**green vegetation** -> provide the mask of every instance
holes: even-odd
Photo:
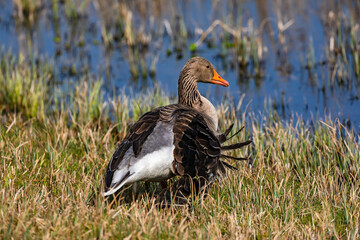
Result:
[[[228,177],[214,184],[208,197],[198,197],[187,206],[160,210],[152,205],[155,196],[161,189],[156,183],[146,186],[140,183],[123,191],[120,201],[107,202],[100,195],[105,168],[117,144],[124,136],[130,124],[151,108],[174,102],[158,90],[130,98],[124,96],[113,99],[102,99],[102,81],[86,77],[75,86],[74,94],[62,95],[57,86],[51,85],[51,67],[34,68],[19,58],[18,64],[9,64],[17,61],[4,58],[2,62],[1,77],[0,106],[2,111],[0,133],[0,239],[25,238],[29,239],[46,238],[152,238],[195,239],[224,238],[228,239],[243,238],[341,238],[354,239],[359,238],[360,208],[359,202],[360,186],[360,157],[359,136],[345,128],[341,123],[328,120],[305,124],[301,118],[286,122],[280,121],[277,113],[272,110],[260,117],[241,111],[241,101],[237,109],[225,103],[218,107],[221,130],[233,122],[236,130],[245,124],[247,130],[231,141],[236,142],[252,137],[254,143],[250,148],[232,153],[236,156],[250,155],[252,166],[244,162],[234,163],[240,171],[228,171]]]
[[[22,112],[25,117],[36,117],[43,119],[45,115],[45,110],[50,101],[49,88],[49,84],[52,77],[52,67],[46,64],[41,64],[41,66],[35,66],[35,63],[27,63],[21,53],[17,59],[9,54],[10,55],[1,56],[0,63],[0,85],[2,86],[0,89],[0,111],[11,111]]]
[[[360,33],[358,19],[359,6],[356,1],[327,1],[318,5],[317,13],[323,34],[319,53],[319,43],[304,28],[312,29],[310,1],[282,4],[275,1],[254,1],[258,18],[246,16],[249,11],[236,1],[226,1],[226,8],[221,7],[222,1],[212,1],[206,26],[200,22],[190,26],[187,18],[191,4],[179,7],[177,1],[127,1],[53,0],[48,2],[37,0],[12,0],[11,20],[15,20],[19,55],[0,53],[0,239],[80,238],[85,239],[220,239],[267,238],[326,239],[331,238],[360,239],[360,135],[335,120],[305,122],[299,117],[286,121],[280,120],[275,105],[268,104],[267,112],[260,114],[245,111],[241,99],[236,107],[228,101],[217,107],[222,131],[234,122],[234,132],[244,125],[247,129],[230,141],[237,142],[252,138],[253,144],[247,148],[230,153],[236,156],[250,156],[251,162],[231,162],[240,169],[228,172],[228,176],[213,185],[207,197],[198,196],[185,207],[173,207],[161,210],[153,205],[156,195],[161,189],[157,183],[139,183],[123,190],[118,200],[108,201],[100,195],[105,169],[117,145],[125,136],[131,124],[149,109],[177,101],[158,89],[132,96],[105,97],[105,81],[100,76],[111,78],[110,60],[116,52],[126,61],[133,80],[156,76],[158,58],[162,53],[182,58],[185,51],[195,54],[212,48],[222,62],[224,71],[235,68],[240,82],[245,84],[254,77],[257,87],[265,75],[265,65],[275,61],[274,68],[283,76],[290,76],[292,71],[307,71],[311,86],[325,92],[326,88],[344,87],[358,92],[360,80]],[[107,66],[104,73],[91,74],[88,65],[70,54],[76,52],[80,55],[94,46],[102,49]],[[37,35],[44,26],[49,26],[54,30],[55,55],[47,62],[37,55]],[[285,110],[285,99],[281,95],[281,108]],[[57,58],[65,55],[66,60],[55,63]],[[300,61],[298,66],[291,63],[295,59]]]

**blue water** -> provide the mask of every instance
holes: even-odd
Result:
[[[214,48],[209,48],[205,41],[197,50],[196,55],[203,56],[212,62],[218,73],[230,83],[230,88],[199,83],[199,90],[216,105],[230,98],[236,105],[241,96],[245,94],[242,111],[264,112],[264,101],[272,102],[271,107],[276,108],[282,118],[288,119],[296,114],[300,115],[306,120],[311,120],[314,116],[320,119],[330,115],[332,119],[338,118],[342,121],[350,121],[353,127],[360,129],[360,97],[359,82],[351,65],[348,74],[351,83],[347,86],[329,85],[333,73],[327,62],[326,50],[329,45],[329,34],[326,30],[326,19],[330,12],[338,13],[344,12],[355,24],[359,24],[360,3],[356,0],[352,1],[334,1],[332,5],[324,1],[283,1],[280,6],[278,1],[213,1],[207,0],[191,1],[129,1],[127,7],[132,10],[135,29],[140,29],[151,38],[147,49],[140,53],[148,71],[153,60],[157,58],[155,76],[135,77],[130,73],[129,48],[124,41],[113,41],[113,47],[107,48],[104,44],[101,34],[102,22],[112,14],[114,1],[108,1],[108,8],[100,10],[91,0],[77,21],[70,21],[65,15],[65,8],[61,3],[58,22],[54,21],[51,2],[45,3],[39,11],[33,24],[29,27],[17,20],[16,8],[12,1],[0,1],[0,46],[15,54],[21,53],[30,58],[32,53],[44,61],[50,59],[54,62],[56,75],[62,83],[77,81],[84,74],[92,74],[104,79],[104,89],[107,95],[118,94],[135,94],[158,86],[171,96],[177,96],[177,79],[182,68],[186,62],[194,53],[189,51],[189,45],[199,39],[200,35],[196,33],[197,29],[206,30],[214,20],[219,19],[235,28],[252,28],[256,30],[262,27],[263,54],[262,65],[264,76],[260,78],[255,78],[250,66],[248,66],[248,76],[241,75],[232,49],[223,50],[219,39],[224,36],[224,32],[219,26],[205,39],[212,41]],[[180,38],[174,40],[165,29],[163,21],[168,21],[171,25],[173,33],[177,34],[182,28],[176,29],[176,14],[182,19],[187,31],[186,41],[182,43]],[[295,21],[284,33],[284,44],[280,43],[280,35],[277,23],[280,17],[284,24],[288,21]],[[309,71],[306,67],[307,57],[312,50],[311,58],[315,66]],[[69,71],[74,64],[76,76]],[[179,53],[173,50],[178,46],[183,49]],[[157,2],[161,3],[161,7],[157,6]],[[110,26],[109,31],[115,31]],[[359,41],[360,30],[357,35]],[[136,68],[140,67],[136,61]]]

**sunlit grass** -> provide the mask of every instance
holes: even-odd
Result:
[[[347,129],[338,121],[328,120],[305,123],[301,117],[287,121],[280,121],[277,112],[268,106],[268,111],[259,116],[249,112],[242,112],[241,101],[235,110],[227,101],[217,107],[222,131],[233,122],[233,133],[245,124],[246,130],[232,140],[233,143],[250,138],[254,141],[250,147],[229,153],[234,156],[250,156],[251,162],[231,163],[240,170],[228,172],[228,177],[214,184],[206,198],[198,197],[187,206],[160,210],[152,205],[159,188],[155,183],[148,186],[138,184],[124,191],[120,202],[108,203],[99,194],[107,164],[118,143],[124,138],[130,126],[144,113],[155,107],[176,102],[158,89],[131,97],[120,94],[111,98],[103,98],[103,80],[89,76],[80,76],[76,84],[61,88],[55,84],[52,64],[40,63],[26,59],[21,54],[16,58],[9,55],[1,56],[0,89],[0,239],[75,238],[90,238],[213,239],[274,238],[321,239],[333,238],[359,239],[360,193],[359,169],[360,165],[359,134]],[[146,54],[150,40],[161,41],[166,32],[170,39],[168,54],[176,53],[179,58],[184,50],[198,51],[202,44],[219,48],[222,55],[231,54],[241,70],[258,77],[263,76],[264,46],[262,39],[262,27],[253,25],[251,18],[244,28],[240,18],[209,22],[209,34],[199,35],[194,38],[185,25],[183,16],[162,21],[149,32],[134,26],[136,7],[111,1],[97,1],[95,7],[99,14],[102,43],[108,51],[117,46],[127,46],[130,71],[134,78],[150,76]],[[332,86],[352,83],[353,75],[359,80],[359,25],[348,16],[336,17],[328,13],[322,20],[328,21],[326,59],[332,73],[328,80]],[[60,22],[62,11],[72,25],[88,14],[90,1],[54,0],[51,3],[54,22]],[[34,25],[43,6],[41,1],[14,0],[16,8],[15,19],[30,28]],[[276,48],[286,55],[289,40],[284,32],[293,22],[282,20],[278,10]],[[315,54],[315,45],[309,44],[304,51],[305,64],[311,77],[318,65]],[[153,55],[151,71],[155,75],[157,56]],[[211,26],[215,23],[221,25],[215,32]],[[73,73],[78,72],[74,63],[70,63]],[[62,38],[58,32],[55,41],[60,42]]]
[[[228,172],[228,177],[214,184],[207,198],[197,197],[189,206],[160,210],[151,204],[159,188],[153,183],[149,189],[140,184],[123,192],[124,200],[113,204],[107,203],[99,194],[107,164],[118,143],[125,135],[129,124],[133,122],[142,114],[152,108],[174,102],[160,92],[138,96],[134,98],[120,97],[107,101],[98,97],[101,92],[101,81],[79,83],[69,102],[59,99],[61,108],[51,108],[43,117],[35,116],[29,119],[26,114],[27,110],[15,111],[6,107],[2,115],[0,130],[0,238],[125,238],[172,238],[176,239],[243,238],[358,238],[360,209],[359,200],[360,189],[359,170],[360,165],[359,136],[345,128],[337,121],[316,121],[311,125],[304,124],[301,118],[288,122],[279,121],[274,110],[259,118],[250,113],[241,112],[241,102],[236,110],[225,103],[217,108],[221,119],[220,126],[222,130],[231,123],[235,124],[235,130],[245,125],[247,130],[231,141],[236,142],[252,137],[253,145],[246,149],[234,152],[233,156],[250,156],[252,165],[245,162],[234,163],[240,170]]]
[[[40,67],[34,66],[34,64],[24,60],[24,57],[20,54],[18,58],[16,58],[10,55],[1,56],[0,85],[1,85],[0,92],[0,111],[9,111],[22,112],[25,116],[30,118],[33,117],[44,118],[46,112],[46,108],[49,107],[51,99],[49,85],[52,75],[52,69],[50,65],[45,64]]]

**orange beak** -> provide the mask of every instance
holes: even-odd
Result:
[[[229,83],[225,80],[214,70],[214,75],[211,81],[211,83],[221,85],[227,87],[229,86]]]

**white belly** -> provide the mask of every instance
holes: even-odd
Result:
[[[172,168],[172,163],[174,159],[173,152],[174,148],[173,141],[174,136],[172,130],[172,125],[168,123],[159,122],[153,132],[143,144],[140,156],[135,157],[132,146],[127,151],[118,169],[114,173],[112,182],[115,183],[122,180],[122,179],[129,171],[130,175],[122,185],[128,185],[138,181],[161,181],[170,178],[173,174],[171,170]]]
[[[167,179],[172,176],[171,167],[172,167],[172,163],[174,159],[173,155],[173,151],[176,146],[173,145],[169,147],[164,147],[158,150],[153,152],[146,155],[142,158],[137,161],[130,169],[130,175],[133,171],[134,174],[129,178],[129,181],[133,180],[133,182],[138,181],[159,181]],[[136,174],[140,172],[142,174]]]

